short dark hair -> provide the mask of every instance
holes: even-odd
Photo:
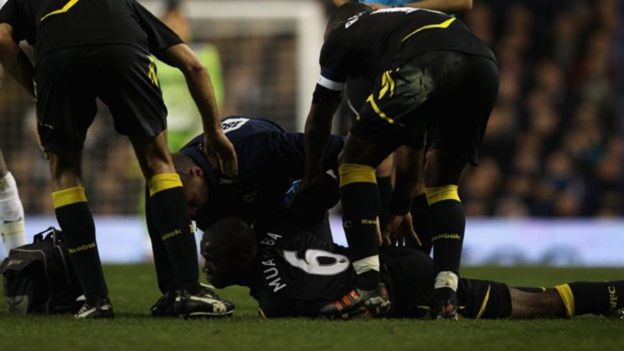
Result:
[[[243,221],[237,218],[229,217],[220,220],[208,227],[204,233],[201,244],[202,255],[206,245],[218,246],[222,248],[223,252],[227,252],[233,255],[250,254],[255,252],[255,234],[251,228]]]
[[[354,16],[363,12],[369,12],[373,10],[366,5],[355,1],[352,2],[346,3],[336,8],[330,17],[328,23],[326,30],[326,34],[330,33],[337,28],[342,25],[350,18]]]

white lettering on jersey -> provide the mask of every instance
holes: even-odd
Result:
[[[346,23],[345,25],[345,29],[349,28],[350,26],[356,22],[357,22],[360,17],[364,12],[363,12],[349,18]]]
[[[348,269],[350,264],[350,263],[347,257],[342,255],[336,254],[322,250],[314,249],[307,249],[305,253],[305,260],[297,257],[296,251],[283,251],[285,260],[291,265],[300,269],[309,274],[327,276],[336,275]],[[332,263],[324,264],[320,262],[319,258],[329,258]]]
[[[231,118],[221,122],[221,124],[223,132],[227,134],[229,132],[236,130],[240,128],[247,123],[251,119],[245,118]]]
[[[281,277],[279,277],[279,272],[276,266],[274,259],[266,259],[261,261],[261,265],[267,268],[263,269],[264,277],[267,282],[268,286],[272,288],[274,293],[275,293],[288,286],[281,281]],[[260,243],[263,245],[272,246],[276,245],[276,240],[280,239],[282,236],[278,234],[268,233],[268,237],[263,238]]]

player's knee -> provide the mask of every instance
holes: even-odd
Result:
[[[132,139],[132,141],[143,172],[147,181],[156,174],[170,173],[174,173],[175,169],[172,158],[166,143],[165,131],[153,139],[149,141]]]
[[[392,176],[393,168],[393,160],[394,158],[392,154],[389,156],[377,167],[376,172],[377,177],[390,177]]]

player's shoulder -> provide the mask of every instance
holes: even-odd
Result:
[[[226,135],[235,132],[239,133],[243,132],[247,133],[254,132],[285,132],[284,128],[276,122],[263,118],[240,116],[234,115],[236,116],[228,116],[221,121],[221,125],[223,130]]]

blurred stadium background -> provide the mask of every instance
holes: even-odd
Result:
[[[620,25],[624,10],[616,0],[476,0],[470,12],[457,14],[481,38],[493,47],[498,56],[501,70],[499,99],[490,119],[479,168],[470,168],[464,175],[462,197],[470,219],[467,227],[465,257],[466,264],[497,263],[507,264],[530,263],[569,265],[624,265],[621,249],[624,245],[624,140],[623,87],[624,31]],[[331,0],[225,1],[189,0],[178,9],[161,2],[145,1],[146,6],[161,16],[195,46],[213,75],[223,115],[239,114],[273,119],[290,130],[301,131],[319,68],[317,62],[326,15],[331,9]],[[115,133],[105,107],[101,105],[100,114],[91,128],[85,147],[84,178],[92,210],[96,216],[101,253],[105,261],[134,262],[149,259],[148,239],[141,218],[143,181],[128,142]],[[9,77],[5,77],[0,93],[0,146],[17,180],[27,215],[27,228],[31,234],[55,223],[51,204],[47,163],[36,144],[34,104]],[[199,120],[189,105],[183,80],[165,67],[159,67],[164,93],[170,109],[171,148],[179,148],[185,139],[200,132]],[[347,121],[337,118],[336,131],[345,130]]]

